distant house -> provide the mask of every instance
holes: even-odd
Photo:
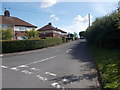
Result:
[[[67,36],[67,32],[64,31],[57,28],[53,27],[51,23],[47,23],[49,24],[45,26],[39,29],[38,28],[40,38],[51,37],[66,37]]]
[[[12,17],[10,16],[10,12],[7,10],[5,10],[4,15],[0,15],[0,28],[2,28],[6,30],[6,29],[11,28],[12,28],[14,34],[13,39],[23,39],[21,38],[25,37],[25,31],[28,30],[28,31],[32,29],[33,28],[37,28],[37,27],[27,22],[16,17]]]

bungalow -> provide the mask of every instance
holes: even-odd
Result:
[[[0,28],[2,28],[6,30],[6,29],[11,28],[14,34],[13,39],[23,39],[24,36],[25,38],[25,31],[28,30],[28,31],[32,29],[33,28],[37,28],[37,27],[27,22],[16,17],[12,17],[10,16],[10,12],[7,10],[5,10],[4,15],[0,15]]]
[[[57,28],[53,27],[51,23],[47,23],[49,24],[45,26],[39,29],[38,28],[40,38],[51,37],[66,37],[67,36],[67,32],[64,31]]]

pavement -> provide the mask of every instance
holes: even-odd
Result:
[[[91,88],[91,90],[93,90],[93,88],[96,88],[96,90],[99,90],[99,84],[97,78],[97,71],[93,62],[92,63],[93,57],[94,56],[92,56],[88,46],[86,40],[82,39],[83,40],[79,40],[67,43],[52,47],[36,50],[24,52],[17,53],[5,54],[4,55],[2,58],[2,88],[58,88],[56,89],[61,88],[63,89],[68,88]]]

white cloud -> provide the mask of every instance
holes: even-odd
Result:
[[[40,7],[42,8],[46,8],[51,7],[57,3],[57,0],[42,0]]]
[[[89,22],[88,15],[84,16],[86,17],[82,17],[79,15],[77,15],[74,19],[71,25],[67,26],[61,27],[61,29],[71,33],[77,32],[78,33],[81,31],[85,31],[87,29]],[[92,15],[90,16],[91,18],[91,24],[93,20],[93,19]]]
[[[55,17],[55,14],[51,14],[50,17],[51,18]]]
[[[53,18],[57,21],[60,19],[57,17]]]
[[[59,19],[55,14],[51,14],[50,17],[52,21],[58,21]]]

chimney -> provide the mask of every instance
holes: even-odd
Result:
[[[48,25],[52,26],[52,23],[48,23]]]
[[[6,11],[5,9],[4,16],[9,17],[10,17],[10,13],[7,9]]]

